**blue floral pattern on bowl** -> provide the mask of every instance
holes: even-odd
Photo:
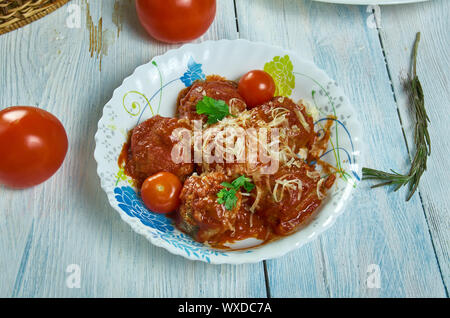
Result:
[[[191,86],[194,81],[199,80],[203,80],[206,78],[205,75],[202,70],[202,64],[198,63],[195,62],[192,56],[191,56],[188,63],[188,68],[186,72],[180,78],[180,79],[184,84],[187,87]]]
[[[121,187],[117,187],[114,189],[115,197],[118,203],[118,206],[126,213],[130,216],[138,218],[144,225],[151,227],[160,231],[164,233],[168,233],[173,232],[174,228],[173,229],[172,223],[167,217],[162,214],[155,213],[148,210],[144,205],[141,198],[137,194],[134,189],[129,186],[123,186]]]
[[[157,232],[152,232],[152,237],[156,239],[162,239],[162,240],[178,249],[182,250],[187,256],[191,256],[210,262],[210,255],[221,255],[226,256],[226,252],[221,252],[217,250],[207,248],[202,244],[195,241],[190,237],[180,232],[176,233],[172,224],[172,221],[164,215],[149,211],[144,205],[141,198],[131,186],[122,186],[114,188],[114,192],[119,208],[123,210],[128,216],[138,218],[141,223],[159,231]]]
[[[170,235],[164,234],[153,237],[155,238],[159,238],[163,240],[167,243],[180,250],[184,251],[188,257],[194,256],[197,259],[203,260],[209,263],[211,262],[210,257],[219,255],[224,256],[228,256],[227,252],[221,252],[221,251],[209,248],[205,248],[205,245],[201,243],[195,241],[190,237],[185,234],[180,232],[181,233],[174,233]]]

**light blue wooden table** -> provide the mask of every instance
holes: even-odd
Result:
[[[414,121],[403,85],[408,74],[411,48],[417,31],[422,31],[422,41],[419,48],[418,71],[422,83],[431,124],[432,155],[418,191],[408,204],[404,188],[397,193],[385,188],[372,190],[364,183],[335,225],[317,240],[281,258],[251,265],[219,266],[190,261],[153,246],[129,227],[109,205],[100,185],[93,156],[95,131],[104,106],[116,87],[139,65],[175,46],[151,42],[139,25],[132,1],[89,1],[89,13],[85,1],[75,0],[50,15],[21,29],[0,36],[0,109],[14,105],[35,105],[50,111],[61,119],[69,135],[70,148],[63,166],[53,178],[41,185],[28,190],[16,191],[0,188],[0,297],[350,297],[447,297],[450,280],[449,190],[450,144],[449,106],[450,96],[450,0],[435,0],[418,4],[376,7],[337,5],[301,0],[219,0],[216,19],[209,31],[197,41],[242,38],[270,43],[294,50],[300,55],[312,60],[338,82],[352,102],[365,129],[365,166],[406,171],[414,152],[412,140]],[[95,27],[102,17],[102,68],[97,57],[91,57],[89,45],[90,32],[86,26],[90,16]]]

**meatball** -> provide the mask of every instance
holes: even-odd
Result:
[[[224,188],[221,184],[223,182],[230,182],[233,180],[219,172],[215,172],[207,174],[190,176],[185,182],[180,196],[181,204],[178,212],[177,225],[180,229],[194,237],[198,242],[221,242],[232,241],[250,237],[265,238],[265,229],[262,222],[257,215],[253,215],[249,210],[249,205],[245,196],[239,190],[236,194],[237,200],[235,207],[231,210],[227,210],[224,205],[217,202],[217,193]]]
[[[183,181],[193,172],[194,166],[191,155],[187,161],[175,162],[172,158],[172,149],[179,140],[173,137],[172,134],[176,128],[183,128],[185,132],[191,134],[191,127],[186,121],[173,118],[167,118],[157,115],[139,124],[133,129],[130,140],[128,151],[128,158],[125,169],[127,173],[135,179],[139,187],[147,177],[159,172],[164,171],[170,172],[176,175]],[[191,149],[190,154],[193,154]]]
[[[201,115],[196,112],[196,104],[205,96],[207,96],[219,100],[225,101],[230,108],[230,113],[236,115],[246,109],[246,105],[243,99],[238,92],[236,82],[225,80],[224,78],[217,76],[210,76],[204,81],[196,81],[189,87],[181,91],[178,97],[177,104],[177,114],[179,118],[186,118],[190,120],[199,120],[206,121],[206,115]]]
[[[257,212],[265,221],[267,225],[271,227],[272,231],[278,235],[288,235],[294,231],[310,217],[313,213],[319,207],[327,189],[331,188],[335,180],[335,176],[331,175],[327,177],[321,178],[319,172],[315,171],[314,167],[304,164],[300,168],[295,166],[280,168],[275,174],[265,177],[270,191],[266,190],[261,196],[261,201],[258,205]]]
[[[303,148],[310,148],[313,144],[316,138],[316,134],[314,130],[314,124],[313,119],[306,111],[305,105],[299,105],[293,102],[289,97],[277,96],[270,101],[254,108],[253,121],[257,123],[259,119],[267,123],[272,121],[276,116],[283,116],[287,119],[274,127],[285,128],[284,131],[288,140],[289,147],[291,147],[294,152],[298,152]]]

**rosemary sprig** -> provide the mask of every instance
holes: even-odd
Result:
[[[409,184],[409,190],[406,202],[410,199],[417,189],[420,179],[427,167],[427,158],[431,152],[431,148],[430,137],[428,131],[428,125],[429,119],[425,108],[423,91],[418,77],[416,71],[416,63],[418,46],[420,39],[420,32],[417,32],[412,57],[412,77],[410,85],[412,94],[412,103],[415,109],[415,115],[416,119],[414,140],[416,148],[416,152],[409,171],[407,175],[400,174],[391,169],[391,173],[368,168],[362,168],[362,180],[377,180],[384,181],[371,187],[373,188],[388,185],[395,185],[394,191],[396,191],[405,185]]]

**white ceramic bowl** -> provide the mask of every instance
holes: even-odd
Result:
[[[186,45],[156,57],[150,62],[137,68],[132,75],[124,80],[121,86],[115,90],[111,99],[104,107],[103,115],[98,124],[98,130],[95,136],[96,146],[94,155],[98,165],[97,171],[101,181],[101,185],[107,195],[111,205],[136,232],[143,235],[152,243],[166,249],[170,252],[194,260],[198,260],[216,264],[226,263],[235,264],[257,262],[266,259],[278,257],[309,242],[330,226],[342,211],[357,183],[360,173],[359,163],[362,130],[354,110],[338,85],[311,62],[299,58],[294,52],[261,43],[256,43],[243,40],[220,40]],[[179,91],[197,79],[203,79],[206,75],[217,74],[232,80],[236,80],[250,69],[265,69],[272,73],[280,94],[291,97],[295,102],[302,98],[320,110],[317,127],[320,125],[320,119],[332,114],[337,118],[332,128],[332,136],[329,151],[322,159],[342,168],[345,177],[338,179],[316,216],[308,225],[291,235],[261,246],[238,251],[213,249],[195,241],[175,228],[171,220],[160,214],[154,213],[146,209],[131,182],[119,167],[117,161],[123,145],[127,138],[127,132],[146,119],[157,113],[163,116],[173,116],[175,112],[175,103]]]

